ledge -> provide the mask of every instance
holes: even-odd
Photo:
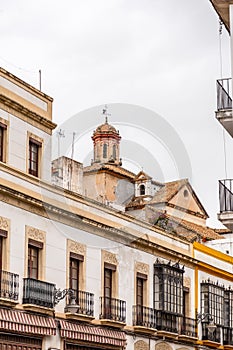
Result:
[[[18,301],[11,300],[6,298],[0,298],[0,305],[6,306],[9,307],[15,307],[18,303]]]
[[[202,340],[200,343],[200,344],[214,348],[219,348],[221,345],[221,343],[209,340]]]
[[[198,337],[194,337],[185,335],[178,335],[178,339],[181,340],[188,342],[195,343],[198,341]]]
[[[156,332],[156,335],[161,337],[174,338],[172,339],[178,338],[178,333],[169,332],[169,331],[160,330]]]
[[[65,318],[71,320],[81,321],[84,322],[89,323],[94,320],[94,316],[90,316],[76,313],[77,314],[73,314],[68,312],[66,313],[65,314]]]
[[[102,319],[98,320],[93,320],[92,323],[96,325],[106,326],[110,327],[119,328],[123,328],[126,324],[127,323],[112,320],[108,319]]]
[[[35,312],[50,316],[54,316],[54,309],[31,304],[23,304],[22,306],[24,310],[32,312]]]
[[[156,329],[142,326],[133,326],[133,331],[136,333],[141,333],[148,334],[153,335],[151,334],[155,335],[156,331]]]
[[[233,345],[227,344],[228,345],[224,345],[223,348],[225,350],[233,350]]]

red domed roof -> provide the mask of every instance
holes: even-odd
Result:
[[[109,122],[105,122],[105,123],[97,127],[93,134],[93,135],[100,134],[117,134],[118,136],[119,132],[120,131],[118,131],[111,125],[107,123]]]

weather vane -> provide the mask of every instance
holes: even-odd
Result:
[[[102,113],[105,117],[105,123],[108,123],[108,116],[112,116],[110,115],[112,114],[108,113],[108,107],[106,104],[103,109]]]

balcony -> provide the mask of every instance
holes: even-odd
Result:
[[[109,320],[117,322],[124,323],[126,322],[126,303],[125,301],[114,298],[102,297],[100,297],[101,311],[99,318],[102,319]]]
[[[208,322],[203,322],[202,325],[202,340],[207,341],[209,341],[217,343],[221,343],[221,327],[219,326],[217,326],[215,331],[213,333],[208,331]]]
[[[1,270],[3,271],[0,271],[0,298],[8,299],[9,300],[16,301],[18,300],[19,290],[19,275],[5,271]]]
[[[233,329],[228,327],[224,327],[223,330],[223,344],[226,345],[233,345]]]
[[[231,78],[226,78],[228,79],[221,79],[217,80],[217,106],[216,117],[229,134],[233,137],[233,125],[232,104],[232,82]]]
[[[218,215],[218,219],[227,227],[232,231],[233,229],[233,180],[231,179],[227,179],[225,180],[220,180],[219,183],[219,196],[220,208],[220,212]]]
[[[153,329],[154,332],[156,328],[156,311],[152,308],[147,307],[139,305],[134,305],[133,308],[133,326],[137,326],[142,327],[149,328]]]
[[[24,278],[23,281],[24,282],[23,287],[23,304],[30,304],[38,306],[40,306],[48,308],[53,308],[54,306],[54,295],[55,285],[50,283],[45,282],[30,278]]]
[[[94,314],[94,294],[88,292],[82,291],[75,291],[76,302],[79,306],[78,312],[76,313],[86,316],[93,316]],[[70,299],[69,302],[71,301]]]
[[[178,333],[180,328],[181,318],[181,317],[176,314],[171,313],[164,311],[156,311],[156,327],[158,331],[164,331],[172,333]]]
[[[180,336],[183,336],[191,338],[197,338],[197,323],[196,319],[194,319],[186,317],[182,317],[181,319],[181,323],[179,328],[179,332],[178,332]]]

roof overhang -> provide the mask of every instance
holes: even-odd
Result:
[[[210,1],[212,4],[219,17],[224,24],[228,32],[230,33],[230,24],[229,7],[232,3],[233,5],[233,0],[210,0]]]

